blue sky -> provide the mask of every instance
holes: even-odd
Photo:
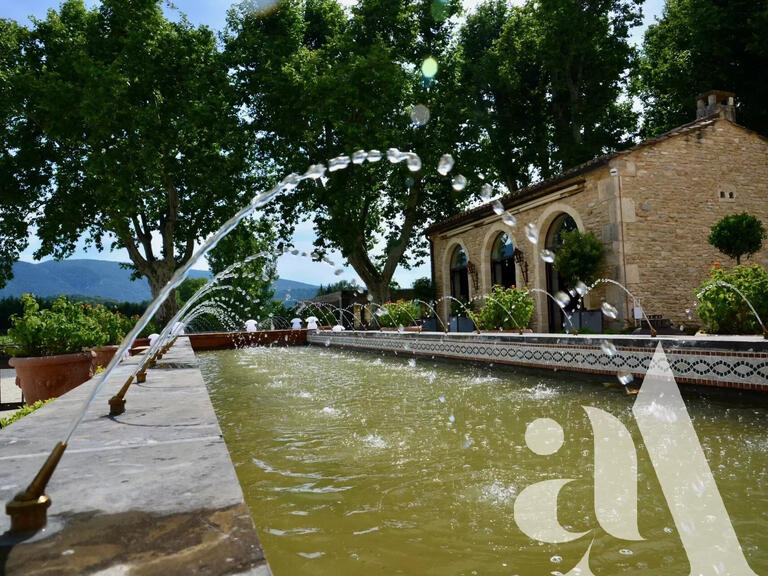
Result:
[[[361,283],[352,267],[344,267],[344,272],[337,277],[334,273],[334,268],[322,263],[314,263],[305,258],[286,255],[278,261],[278,274],[283,278],[317,284],[327,284],[341,279],[356,280]],[[165,9],[171,18],[174,12],[183,12],[195,25],[206,25],[215,30],[221,30],[225,25],[227,11],[232,4],[232,0],[176,0]],[[48,10],[59,6],[59,0],[3,0],[0,4],[0,18],[13,19],[25,24],[29,22],[29,16],[43,18]],[[644,16],[644,24],[633,32],[632,39],[637,44],[641,43],[643,33],[646,27],[662,14],[664,0],[646,0],[643,8]],[[303,223],[297,227],[293,239],[294,246],[301,251],[311,252],[315,236],[311,223]],[[429,263],[425,261],[423,265],[408,271],[400,269],[395,273],[395,280],[403,287],[409,287],[414,279],[430,275]],[[127,255],[124,251],[100,253],[92,249],[87,251],[81,244],[75,252],[74,258],[92,258],[105,260],[128,261]],[[25,261],[33,261],[32,254],[39,245],[38,239],[32,235],[29,248],[22,253],[21,259]],[[472,10],[479,0],[463,0],[466,10]],[[338,253],[333,253],[328,256],[337,263],[341,263],[343,259]],[[97,0],[85,0],[86,5],[91,6],[98,4]],[[344,4],[349,5],[354,4],[354,0],[339,0]],[[204,262],[195,268],[205,268]],[[515,0],[514,3],[521,3],[521,0]]]

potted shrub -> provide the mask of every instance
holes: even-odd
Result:
[[[30,403],[60,396],[86,381],[93,375],[92,359],[95,354],[91,351],[83,352],[84,348],[104,345],[108,337],[93,317],[87,314],[83,305],[73,304],[63,297],[56,300],[50,310],[41,310],[33,295],[26,294],[22,296],[23,313],[21,317],[14,315],[11,319],[12,326],[8,333],[15,347],[10,350],[14,356],[9,363],[17,370],[17,383],[21,388],[26,402]]]
[[[83,304],[84,312],[93,319],[107,336],[106,344],[90,348],[94,352],[93,365],[94,371],[99,367],[105,368],[116,352],[120,344],[127,333],[132,327],[135,322],[125,316],[119,312],[113,312],[101,305],[91,306],[87,304]]]
[[[394,302],[386,302],[377,313],[377,318],[380,324],[383,329],[398,329],[401,325],[405,331],[419,331],[420,327],[416,325],[416,321],[421,315],[421,310],[418,304],[410,300],[405,300],[401,299]]]
[[[754,313],[762,319],[768,318],[768,270],[758,265],[739,265],[728,271],[715,262],[710,273],[710,278],[701,285],[697,295],[698,301],[697,312],[707,332],[714,334],[760,334],[763,328]],[[741,292],[754,308],[755,313],[737,291],[720,283],[727,283]]]
[[[489,330],[518,331],[522,333],[530,322],[534,309],[534,301],[527,289],[506,288],[496,285],[485,301],[485,306],[478,312],[470,312],[471,317],[479,330]]]

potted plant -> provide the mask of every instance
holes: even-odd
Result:
[[[527,289],[517,289],[513,286],[508,289],[495,284],[491,293],[486,299],[485,304],[479,312],[470,312],[470,316],[479,330],[494,330],[524,332],[530,322],[534,309],[534,300]]]
[[[86,315],[92,317],[100,328],[106,335],[107,339],[104,345],[100,345],[89,348],[94,352],[93,365],[94,371],[99,367],[105,368],[118,349],[120,344],[127,333],[132,327],[135,322],[125,316],[118,311],[113,312],[101,305],[91,306],[87,304],[83,304],[83,309]]]
[[[14,356],[9,363],[16,369],[17,383],[21,388],[26,402],[30,403],[60,396],[86,381],[93,375],[92,359],[95,353],[82,349],[106,344],[108,337],[93,317],[87,314],[83,305],[75,304],[62,297],[56,300],[50,310],[41,310],[33,295],[25,294],[22,298],[23,316],[11,316],[12,326],[8,332],[14,347],[9,350]]]

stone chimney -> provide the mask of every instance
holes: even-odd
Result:
[[[709,116],[714,114],[718,114],[732,122],[735,122],[735,93],[718,90],[710,90],[697,96],[697,107],[696,118],[698,119]]]

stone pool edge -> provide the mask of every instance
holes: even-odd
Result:
[[[18,540],[7,533],[10,523],[4,511],[0,515],[0,574],[50,573],[79,574],[107,571],[116,574],[244,574],[267,576],[271,574],[205,385],[189,340],[181,338],[149,374],[145,384],[134,384],[128,392],[126,412],[118,417],[108,417],[107,399],[118,390],[138,359],[124,361],[104,386],[71,441],[47,489],[52,501],[47,528],[26,540]],[[27,485],[58,440],[63,438],[73,417],[95,384],[93,379],[0,432],[0,499],[4,504]]]
[[[639,382],[644,377],[657,345],[661,342],[678,383],[720,388],[768,392],[768,341],[759,337],[657,337],[626,335],[577,335],[478,333],[346,331],[342,332],[316,331],[307,336],[309,344],[414,356],[425,356],[473,362],[492,363],[551,371],[556,370],[601,375],[615,375],[620,371],[630,372]],[[608,357],[600,346],[605,339],[613,342],[617,354]]]

